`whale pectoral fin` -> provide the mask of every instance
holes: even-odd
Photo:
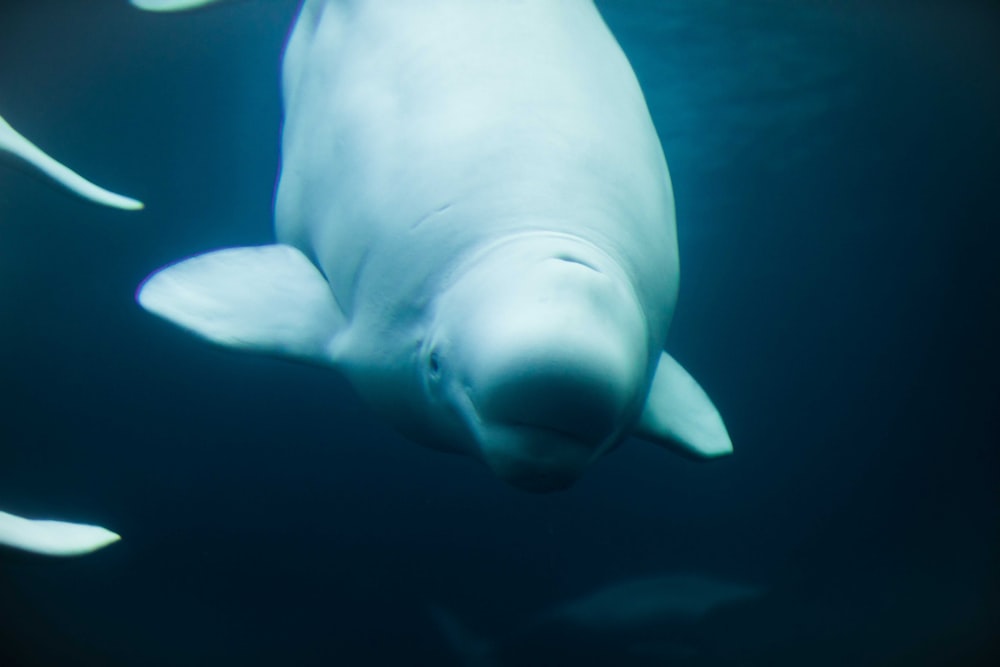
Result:
[[[142,202],[108,191],[87,180],[49,156],[18,132],[0,116],[0,152],[6,151],[33,166],[52,179],[82,197],[99,204],[126,210],[136,210],[144,208]]]
[[[197,8],[229,0],[130,0],[131,4],[136,7],[147,11],[160,12],[167,12],[178,11]]]
[[[672,448],[679,453],[698,459],[712,458],[732,453],[733,449],[730,438],[720,415],[705,392],[691,376],[668,353],[662,353],[658,364],[644,409],[632,435]]]
[[[330,342],[343,326],[344,318],[325,278],[310,260],[298,250],[288,245],[277,244],[259,247],[230,248],[197,256],[162,269],[148,278],[137,293],[137,301],[147,310],[217,344],[248,351],[292,357],[313,362],[330,363],[328,349]]]
[[[99,526],[47,520],[31,520],[0,511],[0,545],[11,547],[40,554],[56,556],[71,556],[87,554],[107,546],[121,539],[119,535]]]

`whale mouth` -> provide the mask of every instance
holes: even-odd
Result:
[[[456,393],[454,405],[467,433],[476,444],[477,456],[503,481],[522,490],[538,493],[545,493],[563,490],[573,485],[594,460],[604,453],[617,434],[574,428],[578,423],[572,423],[568,427],[509,416],[491,415],[489,410],[483,411],[472,393],[465,387]]]
[[[499,423],[488,425],[481,424],[477,434],[483,459],[496,475],[506,482],[521,489],[538,493],[545,493],[563,490],[573,485],[594,460],[602,454],[610,438],[592,439],[551,427],[519,423]]]

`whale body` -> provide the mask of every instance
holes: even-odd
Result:
[[[484,0],[306,0],[286,46],[283,65],[284,122],[280,179],[275,202],[275,245],[212,251],[159,270],[139,288],[138,302],[150,311],[218,345],[322,364],[343,373],[368,405],[411,439],[437,449],[468,454],[484,462],[502,479],[525,490],[548,491],[568,487],[596,460],[633,434],[697,458],[712,458],[733,451],[723,420],[701,387],[663,350],[674,309],[679,275],[672,189],[664,155],[632,67],[592,2]],[[157,11],[210,3],[155,1]]]
[[[488,639],[476,635],[451,613],[438,606],[430,607],[431,617],[461,662],[468,666],[532,665],[536,664],[653,665],[674,664],[700,654],[711,634],[703,624],[710,615],[722,609],[761,597],[766,592],[762,588],[697,574],[674,574],[670,573],[634,578],[616,582],[554,605],[530,616],[500,637]]]

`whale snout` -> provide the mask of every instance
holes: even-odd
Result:
[[[594,336],[591,332],[563,331],[553,326],[550,331],[509,332],[510,338],[502,342],[503,349],[494,349],[492,362],[477,385],[473,399],[482,420],[491,423],[525,427],[554,432],[584,443],[602,442],[615,431],[627,409],[638,378],[635,366],[623,346],[602,345],[601,336]]]
[[[630,286],[579,255],[563,253],[535,263],[507,281],[498,284],[492,294],[467,312],[461,344],[463,351],[463,389],[476,413],[469,422],[473,424],[480,455],[499,477],[516,486],[535,491],[552,491],[570,486],[590,463],[613,446],[638,412],[646,382],[650,356],[644,317]]]
[[[530,331],[509,331],[493,351],[490,368],[484,369],[469,393],[478,414],[480,447],[485,460],[500,477],[517,486],[532,490],[546,491],[565,488],[578,478],[586,467],[615,441],[634,403],[644,370],[641,352],[620,343],[614,344],[606,338],[607,332],[563,330],[560,326],[540,327],[533,325]]]
[[[481,435],[482,458],[498,478],[514,486],[528,491],[544,493],[562,490],[571,487],[598,455],[594,447],[557,431],[538,429],[528,426],[514,426],[495,424],[485,428]]]

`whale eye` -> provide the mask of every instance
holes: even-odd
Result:
[[[436,352],[432,352],[428,358],[428,367],[431,375],[435,377],[439,375],[440,373],[441,364],[439,354]]]

